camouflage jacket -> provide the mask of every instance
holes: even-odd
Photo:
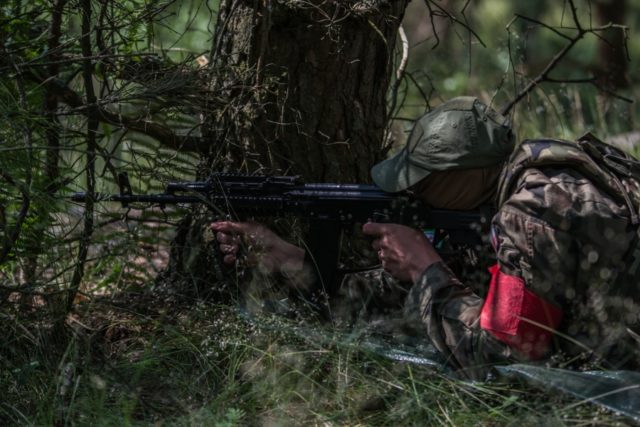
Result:
[[[548,333],[550,338],[536,358],[547,358],[552,354],[565,354],[565,360],[578,356],[599,362],[606,356],[619,365],[629,361],[630,350],[620,344],[629,338],[628,327],[635,328],[640,314],[634,283],[621,283],[622,272],[628,267],[629,254],[637,244],[634,217],[637,207],[628,195],[616,191],[618,184],[635,185],[612,178],[594,162],[586,161],[578,151],[572,152],[577,144],[561,141],[539,140],[522,142],[503,170],[498,197],[498,210],[492,221],[492,241],[498,261],[493,280],[504,288],[523,286],[524,299],[533,297],[538,311],[559,313],[554,324],[540,325],[518,312],[522,300],[514,301],[513,293],[500,297],[483,298],[475,291],[481,287],[473,283],[461,283],[443,262],[430,266],[410,290],[405,303],[405,316],[412,327],[426,331],[433,343],[449,362],[472,378],[483,378],[490,365],[501,362],[528,360],[532,357],[512,341],[520,333],[512,322],[537,326],[525,330],[525,334]],[[492,327],[492,316],[510,317],[498,327]],[[499,305],[492,310],[488,310],[490,303]]]

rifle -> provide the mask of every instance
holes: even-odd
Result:
[[[482,224],[488,224],[489,210],[461,211],[433,209],[412,198],[408,192],[388,193],[371,184],[304,183],[299,176],[280,176],[250,175],[230,173],[214,173],[206,181],[172,182],[167,184],[164,194],[133,194],[126,172],[118,175],[120,194],[95,193],[92,199],[97,202],[108,201],[120,202],[125,207],[132,203],[142,203],[163,206],[170,204],[203,204],[220,215],[242,221],[254,216],[271,216],[291,214],[308,219],[310,223],[310,234],[307,240],[307,253],[314,264],[322,286],[330,296],[334,291],[334,281],[339,260],[339,246],[343,230],[354,224],[369,221],[395,223],[437,231],[434,237],[437,241],[443,229],[449,241],[454,244],[474,245],[481,242],[478,230]],[[72,194],[71,201],[84,202],[90,197],[86,192]]]

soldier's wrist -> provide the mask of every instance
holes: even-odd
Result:
[[[410,273],[411,281],[415,283],[420,280],[421,277],[425,275],[427,271],[435,265],[439,264],[443,264],[442,260],[439,256],[436,258],[431,258],[424,260],[413,268],[412,272]]]
[[[426,280],[428,282],[430,277],[439,277],[448,276],[453,274],[445,263],[440,259],[429,264],[425,267],[414,281],[413,283]]]

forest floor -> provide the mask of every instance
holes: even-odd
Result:
[[[40,296],[17,296],[0,305],[3,333],[0,337],[0,425],[89,426],[131,425],[176,426],[503,426],[634,426],[633,420],[583,399],[511,381],[470,382],[456,379],[438,367],[390,358],[366,343],[366,337],[357,330],[339,331],[325,323],[266,314],[249,316],[237,306],[150,291],[153,276],[166,265],[168,253],[163,245],[149,245],[147,251],[124,257],[109,240],[111,261],[100,257],[100,248],[95,249],[99,262],[93,262],[85,275],[90,284],[78,299],[71,314],[56,317],[56,293]]]
[[[322,335],[299,333],[301,324],[272,316],[249,320],[236,309],[204,302],[166,302],[139,295],[122,294],[115,298],[102,297],[82,302],[62,326],[49,324],[41,318],[37,321],[4,319],[3,354],[0,388],[3,392],[0,416],[4,425],[86,425],[291,426],[306,425],[339,426],[392,425],[571,426],[633,425],[631,420],[589,402],[511,382],[467,382],[455,379],[432,367],[391,360],[359,346],[357,339],[348,341],[325,326],[315,325],[314,330]]]

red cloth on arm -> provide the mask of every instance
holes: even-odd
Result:
[[[498,339],[532,360],[541,359],[549,350],[554,332],[563,317],[561,309],[538,296],[527,288],[522,278],[501,273],[498,263],[489,269],[492,277],[489,290],[482,309],[480,319],[480,326]]]

